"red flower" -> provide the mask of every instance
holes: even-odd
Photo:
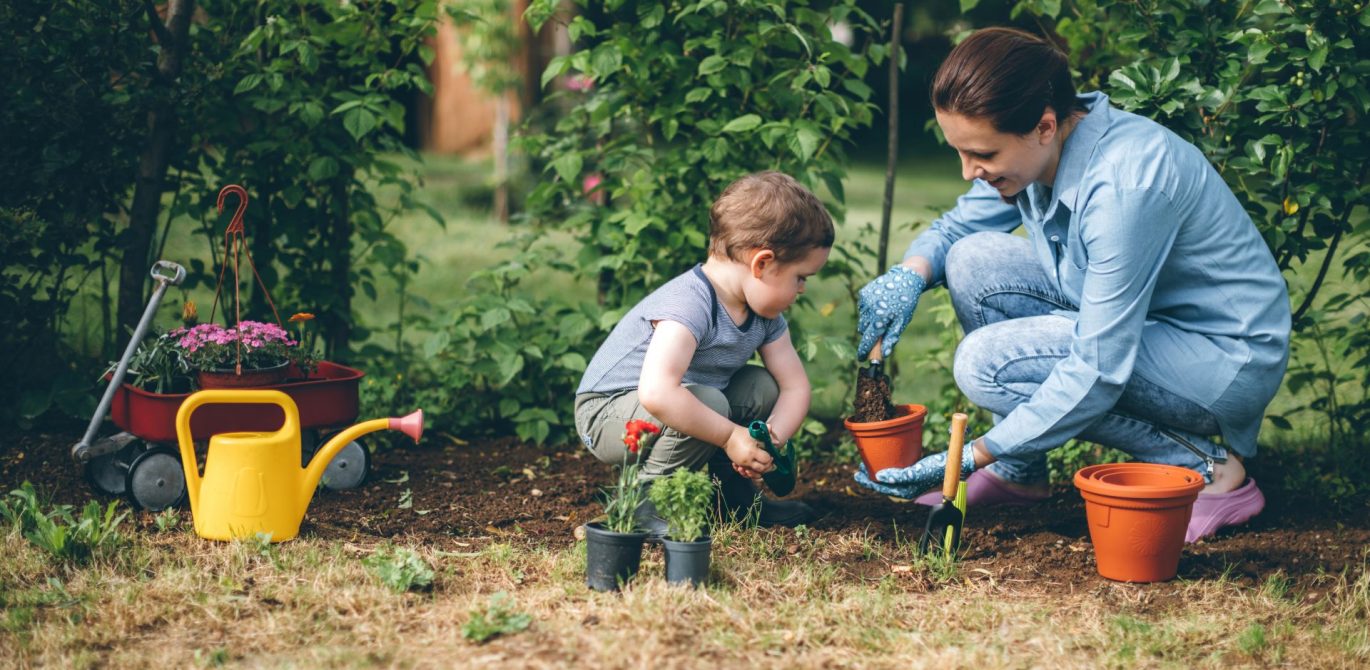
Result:
[[[661,428],[647,420],[636,419],[628,421],[625,425],[626,433],[622,438],[630,453],[636,454],[640,448],[649,447],[655,435],[660,435]]]

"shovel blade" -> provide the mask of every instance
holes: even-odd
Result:
[[[959,546],[960,535],[964,518],[962,511],[955,507],[952,500],[944,498],[942,502],[932,507],[926,524],[925,531],[920,539],[919,546],[919,553],[926,554],[936,549],[942,548],[951,553]],[[950,530],[950,539],[947,538]]]

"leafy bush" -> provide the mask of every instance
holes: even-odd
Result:
[[[510,429],[522,439],[540,443],[570,439],[574,393],[588,360],[604,333],[598,308],[583,304],[574,306],[532,296],[523,286],[535,268],[564,266],[533,251],[500,265],[474,273],[467,282],[464,300],[441,321],[430,324],[435,330],[423,347],[423,361],[414,370],[408,385],[431,390],[412,392],[431,406],[450,409],[437,419],[444,429],[462,433],[508,434]],[[401,392],[396,401],[403,403],[409,395]]]
[[[57,559],[81,561],[106,554],[121,546],[124,541],[117,528],[126,517],[127,511],[116,514],[117,500],[103,507],[96,501],[89,501],[82,509],[79,516],[73,516],[71,507],[67,505],[54,505],[45,513],[34,487],[27,481],[9,493],[10,503],[0,500],[0,516],[18,533]]]
[[[707,526],[714,496],[714,490],[709,474],[680,467],[668,477],[660,478],[653,482],[649,495],[658,512],[667,523],[670,538],[677,541],[692,542],[700,538]]]
[[[462,627],[462,634],[465,639],[480,644],[500,635],[518,633],[528,628],[532,621],[531,614],[515,611],[513,598],[506,592],[501,591],[493,595],[483,609],[474,610],[468,620]]]
[[[363,559],[363,563],[385,586],[398,593],[402,593],[413,590],[422,590],[430,588],[435,574],[427,563],[413,550],[401,547],[393,547],[388,549],[383,548]]]
[[[764,168],[784,171],[811,188],[826,186],[840,208],[847,157],[842,149],[853,128],[871,123],[870,89],[861,80],[870,65],[884,59],[875,22],[850,0],[781,3],[758,0],[651,3],[577,1],[580,14],[565,21],[578,52],[552,60],[541,78],[544,86],[563,75],[574,75],[580,89],[552,95],[568,107],[552,132],[525,135],[522,144],[548,175],[529,195],[528,217],[536,223],[573,232],[581,246],[575,261],[577,272],[597,280],[600,302],[611,308],[625,307],[705,256],[709,206],[730,180]],[[536,30],[557,11],[556,0],[536,0],[526,14]],[[850,47],[834,39],[828,24],[839,21],[851,24],[857,44]]]

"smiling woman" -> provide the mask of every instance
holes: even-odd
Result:
[[[1045,454],[1073,437],[1115,447],[1143,461],[1192,468],[1206,479],[1189,529],[1189,541],[1246,520],[1263,509],[1263,498],[1239,459],[1253,456],[1264,410],[1278,389],[1288,360],[1290,306],[1283,279],[1268,248],[1245,210],[1201,152],[1156,122],[1114,108],[1103,93],[1076,94],[1066,57],[1050,42],[1015,29],[994,28],[977,31],[955,48],[934,77],[931,94],[939,127],[962,161],[962,176],[973,183],[969,191],[910,245],[903,262],[861,291],[862,356],[878,338],[889,348],[911,316],[923,287],[946,286],[966,337],[958,349],[952,373],[969,400],[1000,418],[961,461],[971,504],[1029,504],[1047,498]],[[857,482],[889,494],[913,498],[940,480],[945,452],[905,468],[858,473]],[[880,292],[890,285],[907,286],[908,300],[890,300]],[[1025,227],[1027,238],[1007,234]]]

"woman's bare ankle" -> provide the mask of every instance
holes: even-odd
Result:
[[[1201,493],[1211,495],[1228,493],[1239,488],[1246,482],[1246,471],[1239,457],[1231,455],[1224,463],[1214,463],[1213,481],[1205,486]]]

